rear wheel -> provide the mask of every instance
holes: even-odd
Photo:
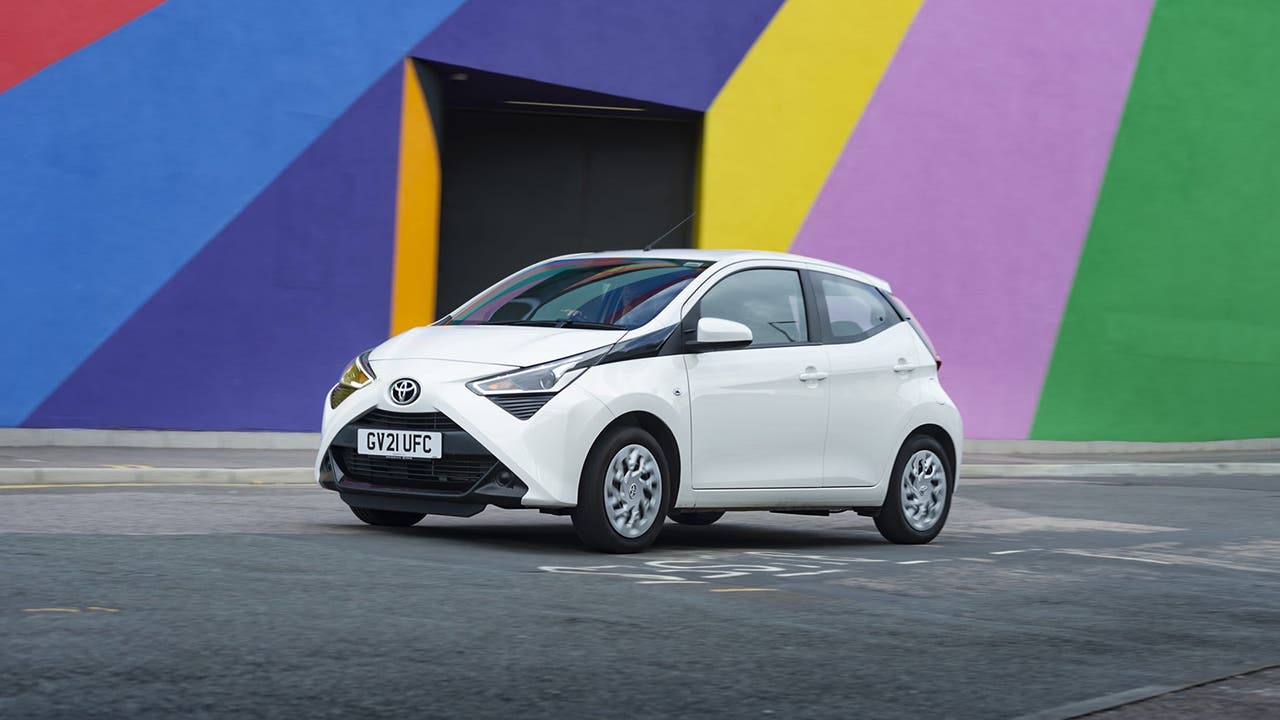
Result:
[[[935,438],[925,435],[916,435],[909,438],[902,448],[895,463],[884,503],[875,519],[876,526],[883,537],[891,542],[902,544],[921,544],[930,542],[942,530],[948,516],[954,479],[944,449]]]
[[[578,504],[572,514],[575,530],[584,544],[601,551],[617,553],[637,552],[650,546],[660,532],[669,502],[669,466],[659,443],[646,431],[637,427],[620,427],[609,431],[598,440],[587,457],[580,480]]]
[[[380,510],[367,508],[351,507],[351,510],[355,516],[367,524],[376,526],[403,527],[413,526],[424,518],[426,514]]]
[[[683,525],[700,526],[705,526],[713,524],[724,516],[724,511],[691,511],[687,512],[677,511],[673,511],[669,513],[669,517],[676,522]]]

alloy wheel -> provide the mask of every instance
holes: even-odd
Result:
[[[661,507],[662,495],[662,479],[657,460],[647,448],[638,444],[629,444],[620,449],[609,463],[604,480],[604,499],[606,514],[614,530],[625,538],[635,538],[642,535],[652,527]]]
[[[901,478],[901,497],[903,513],[909,525],[918,532],[927,532],[937,523],[946,504],[947,482],[945,466],[934,452],[927,450],[920,450],[912,455],[903,470]]]

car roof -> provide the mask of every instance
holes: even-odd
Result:
[[[856,269],[819,259],[795,254],[768,251],[729,249],[665,249],[659,248],[650,250],[636,249],[571,254],[560,257],[642,258],[647,256],[664,259],[724,263],[751,260],[784,260],[797,261],[823,267],[849,275],[868,284],[890,291],[889,283],[880,278]]]

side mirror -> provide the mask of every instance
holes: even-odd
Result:
[[[744,347],[751,344],[753,340],[753,334],[749,327],[739,322],[713,317],[701,317],[697,324],[694,350],[725,349]]]

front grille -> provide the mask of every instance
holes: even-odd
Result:
[[[519,394],[489,396],[492,401],[517,418],[523,420],[529,419],[553,397],[556,393],[523,393]]]
[[[363,428],[429,431],[463,431],[460,426],[446,415],[438,412],[422,413],[406,413],[390,411],[374,408],[350,424]]]
[[[461,455],[436,459],[404,459],[359,455],[353,447],[334,447],[335,457],[343,475],[349,479],[374,485],[437,492],[462,493],[471,489],[498,461],[491,455]]]

